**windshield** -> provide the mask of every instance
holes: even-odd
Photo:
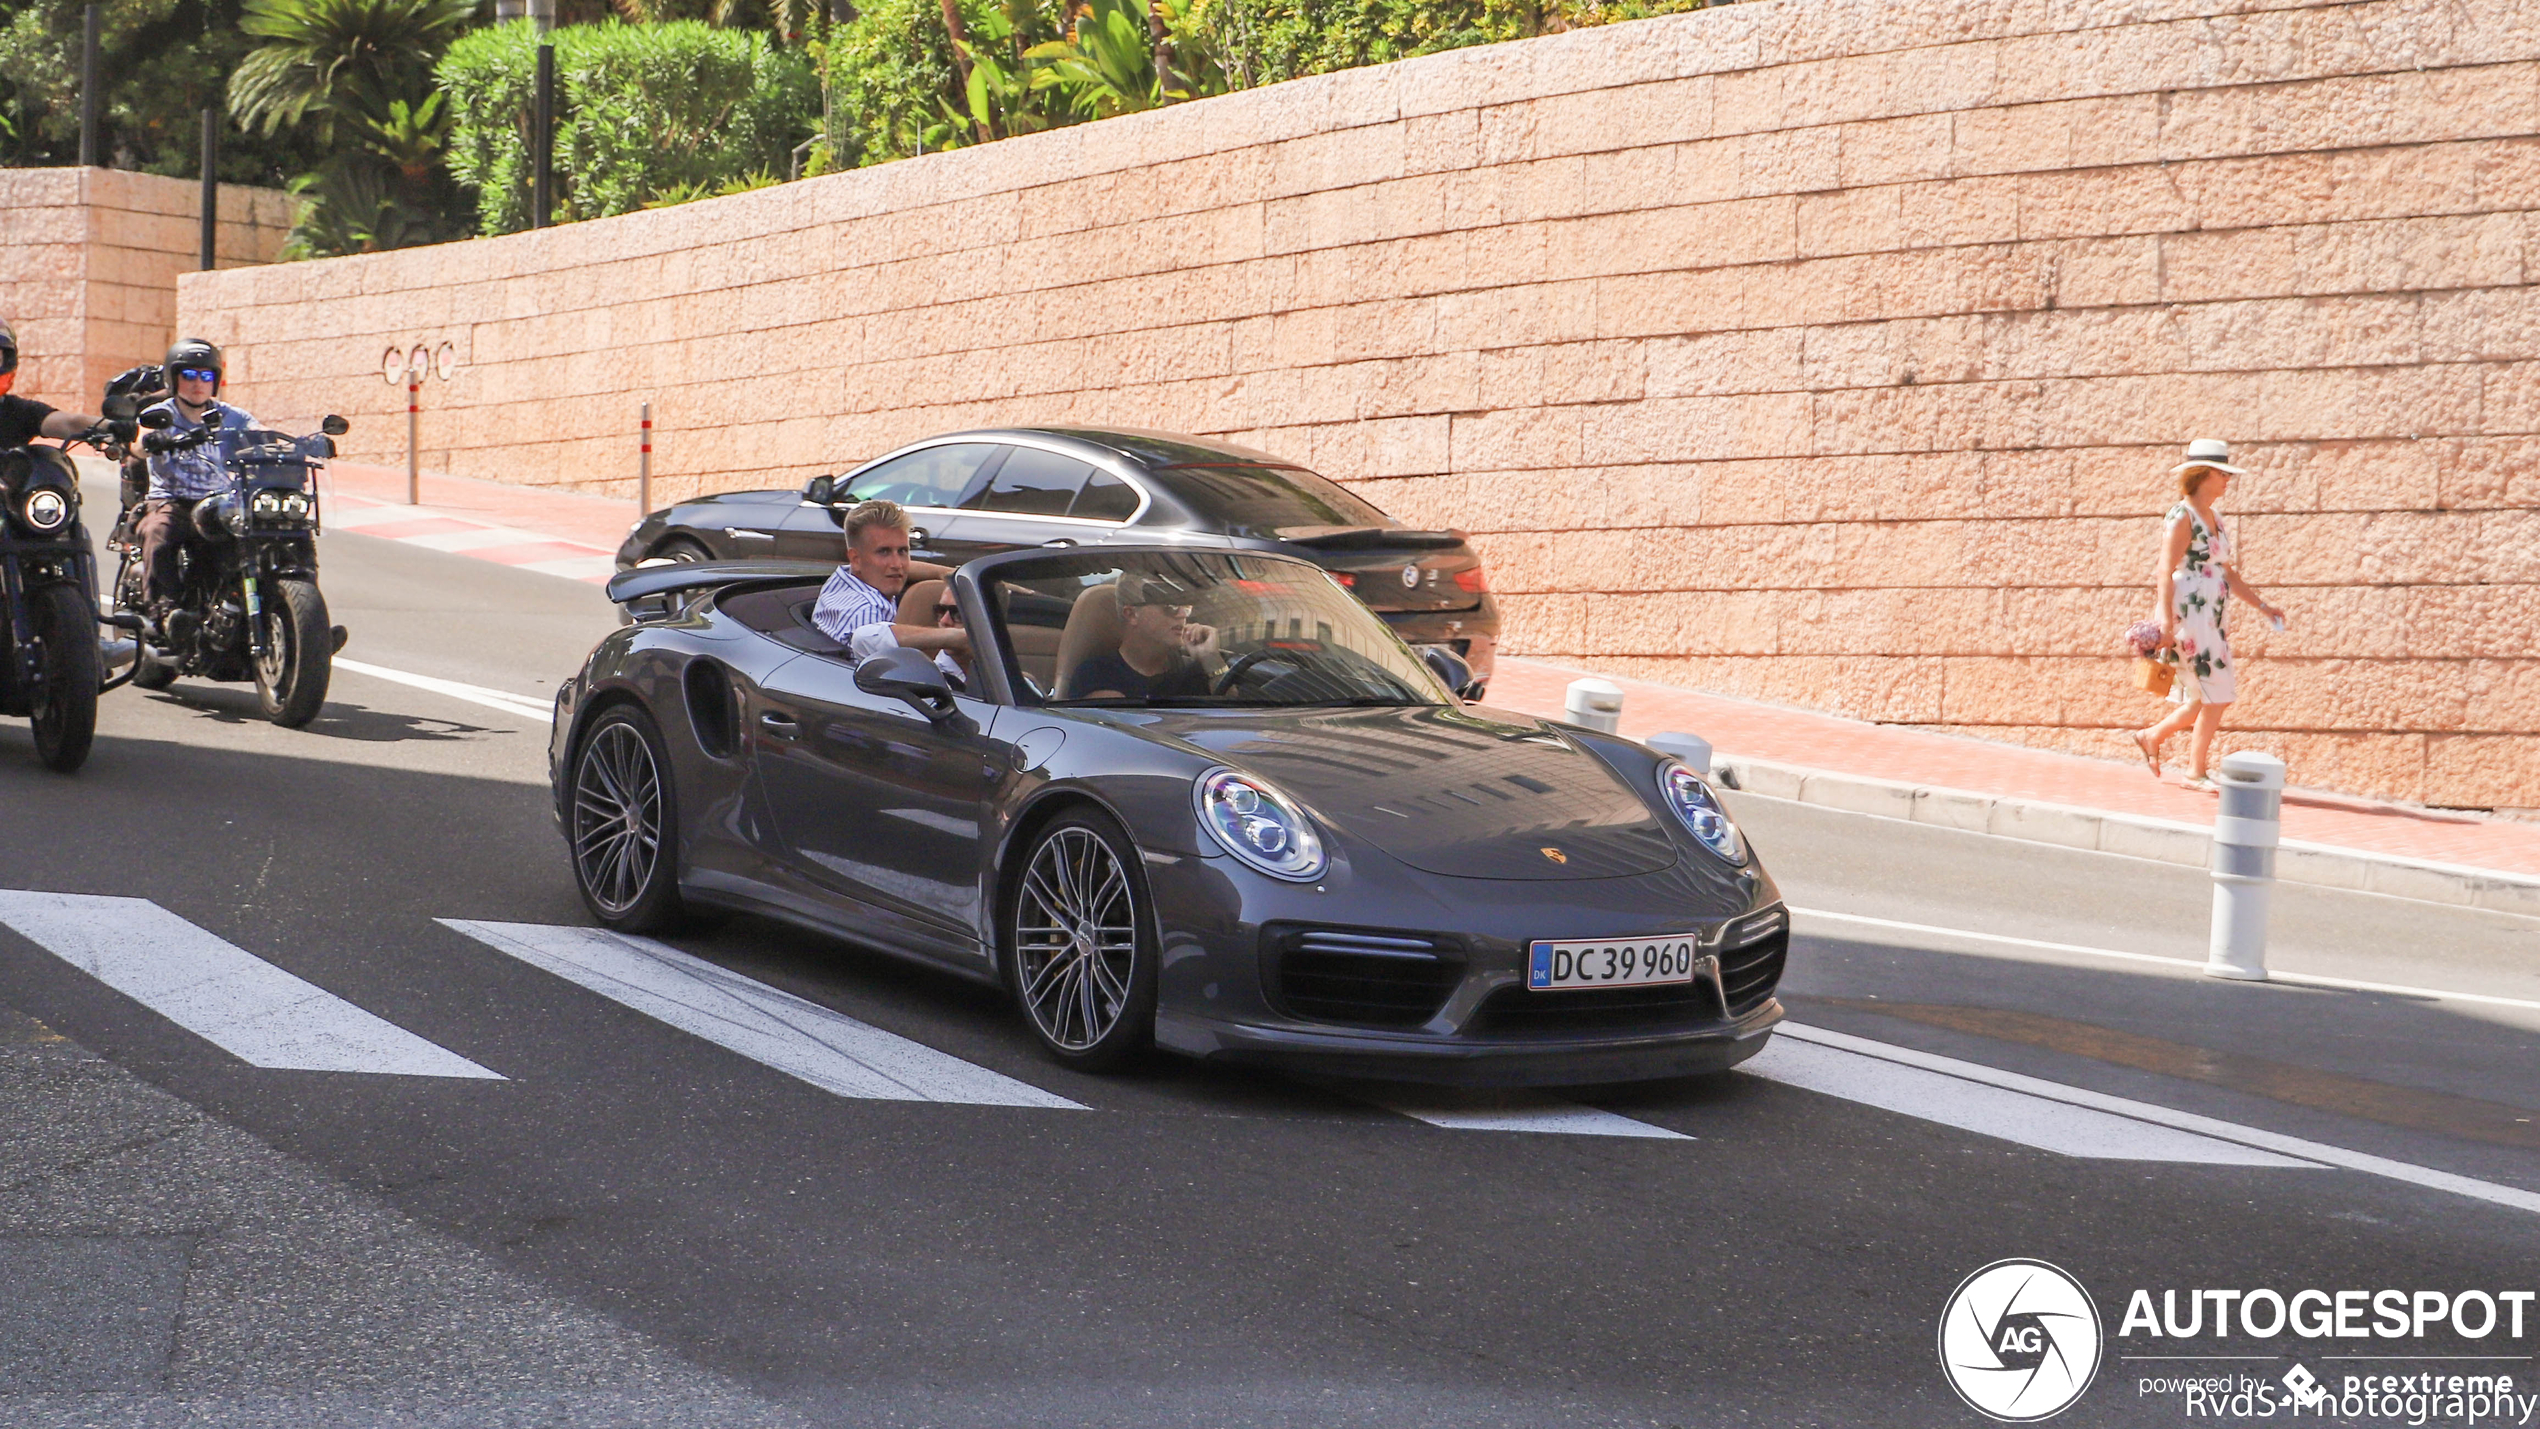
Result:
[[[983,582],[1016,690],[1026,699],[1054,706],[1225,707],[1446,704],[1450,698],[1428,667],[1379,620],[1316,565],[1283,557],[1220,553],[1127,555],[1085,553],[1000,565]]]
[[[1272,539],[1299,528],[1389,526],[1395,524],[1385,513],[1336,483],[1302,468],[1231,465],[1167,468],[1156,475],[1200,515],[1221,523],[1227,534]]]

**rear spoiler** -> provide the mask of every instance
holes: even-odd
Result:
[[[611,601],[623,606],[637,600],[703,587],[717,587],[758,580],[824,580],[838,568],[833,562],[767,559],[684,562],[634,568],[618,573],[608,581],[605,592]]]
[[[1452,548],[1466,544],[1466,534],[1455,530],[1435,531],[1369,526],[1311,526],[1278,528],[1276,535],[1285,542],[1325,550],[1389,548],[1432,549]]]

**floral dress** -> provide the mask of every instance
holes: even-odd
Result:
[[[2172,612],[2176,618],[2176,649],[2163,652],[2163,658],[2178,668],[2170,699],[2177,703],[2230,703],[2236,698],[2236,675],[2226,629],[2227,584],[2223,569],[2234,560],[2229,533],[2217,524],[2210,527],[2189,502],[2181,500],[2167,513],[2167,526],[2184,519],[2190,523],[2191,535],[2181,563],[2171,576]]]

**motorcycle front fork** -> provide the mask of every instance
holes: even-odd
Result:
[[[263,661],[270,653],[268,636],[261,615],[261,606],[257,579],[253,571],[249,570],[242,575],[243,604],[247,620],[249,651],[252,658]]]

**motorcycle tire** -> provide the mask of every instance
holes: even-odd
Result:
[[[43,648],[43,674],[31,711],[34,738],[40,762],[56,772],[71,773],[84,763],[93,742],[102,674],[102,665],[93,612],[79,590],[69,585],[52,585],[29,591],[33,629]]]
[[[250,663],[264,716],[280,727],[297,728],[307,725],[321,711],[331,677],[333,638],[323,597],[313,582],[297,579],[276,580],[262,607],[267,655]]]

